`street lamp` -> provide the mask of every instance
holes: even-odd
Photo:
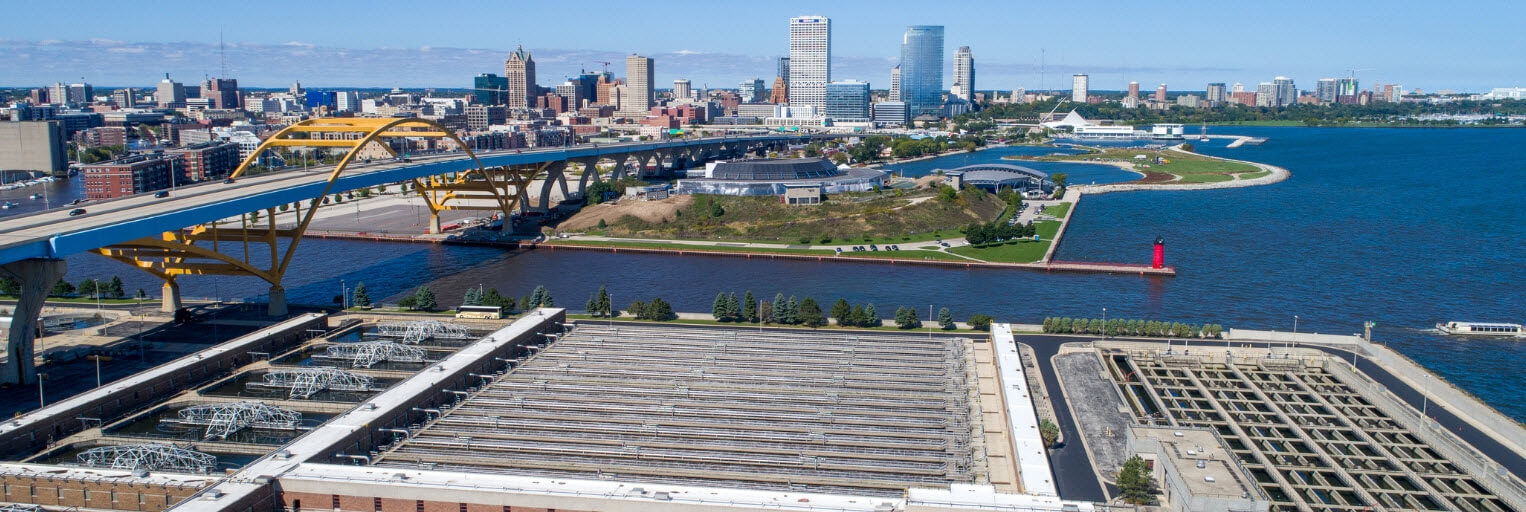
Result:
[[[1292,348],[1296,349],[1298,330],[1298,324],[1299,316],[1295,314],[1294,317],[1293,331],[1292,344]]]
[[[1103,323],[1102,328],[1102,337],[1105,341],[1107,333],[1107,308],[1103,306],[1102,311],[1102,319]]]

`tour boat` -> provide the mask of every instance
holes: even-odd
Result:
[[[1437,330],[1445,334],[1454,335],[1501,336],[1514,336],[1518,337],[1523,335],[1523,328],[1522,324],[1506,323],[1472,322],[1465,322],[1451,321],[1453,322],[1440,323],[1436,325]]]

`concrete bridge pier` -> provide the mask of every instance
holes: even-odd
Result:
[[[442,232],[442,226],[438,212],[430,213],[430,221],[429,234],[438,234]]]
[[[34,361],[34,344],[40,323],[39,318],[48,293],[54,284],[65,274],[68,267],[64,259],[28,259],[0,265],[0,272],[20,282],[20,294],[9,327],[7,337],[7,358],[0,376],[0,383],[23,385],[34,383],[37,377]]]
[[[283,316],[287,315],[288,311],[284,287],[277,285],[271,285],[268,295],[269,296],[267,316]]]
[[[172,313],[180,309],[183,304],[181,296],[180,288],[177,281],[173,279],[166,280],[162,288],[161,312]]]

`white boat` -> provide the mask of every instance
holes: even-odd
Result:
[[[1201,132],[1199,140],[1201,142],[1209,142],[1210,140],[1206,133],[1206,124],[1201,126]]]
[[[3,204],[0,204],[0,209],[10,209],[18,206],[17,204],[6,200]]]
[[[1476,322],[1465,322],[1451,321],[1453,322],[1438,323],[1436,326],[1437,330],[1445,334],[1452,335],[1495,336],[1513,336],[1518,337],[1523,335],[1523,328],[1522,324],[1508,323]]]

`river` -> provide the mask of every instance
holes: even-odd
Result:
[[[752,290],[765,300],[776,293],[873,303],[887,317],[898,306],[950,308],[959,320],[975,313],[989,313],[1000,321],[1037,322],[1046,316],[1106,316],[1220,323],[1233,328],[1292,330],[1296,314],[1300,332],[1360,333],[1363,320],[1376,321],[1375,341],[1387,343],[1517,420],[1526,420],[1526,381],[1516,370],[1526,359],[1526,341],[1445,337],[1429,331],[1438,320],[1522,321],[1526,226],[1519,184],[1525,180],[1526,131],[1511,129],[1379,129],[1224,127],[1215,132],[1269,137],[1267,144],[1228,149],[1224,140],[1195,144],[1202,153],[1270,163],[1291,170],[1291,180],[1263,187],[1181,192],[1155,191],[1089,195],[1076,213],[1056,259],[1145,263],[1156,235],[1166,238],[1167,260],[1180,274],[1169,278],[824,262],[750,260],[722,257],[619,254],[561,250],[508,251],[489,248],[314,240],[304,241],[286,281],[292,302],[327,303],[345,287],[364,279],[373,299],[393,299],[427,282],[448,305],[479,284],[518,296],[546,284],[561,305],[577,309],[601,283],[608,286],[617,304],[660,296],[686,311],[708,311],[716,292]],[[159,283],[133,269],[90,254],[70,257],[70,280],[121,274],[130,290],[141,287],[156,295]],[[255,297],[266,287],[252,278],[183,277],[186,296]],[[1006,154],[1052,151],[1039,148],[1000,148],[887,167],[913,175],[997,159]],[[1068,172],[1072,184],[1131,180],[1131,173],[1097,164],[1024,164],[1050,172]]]

